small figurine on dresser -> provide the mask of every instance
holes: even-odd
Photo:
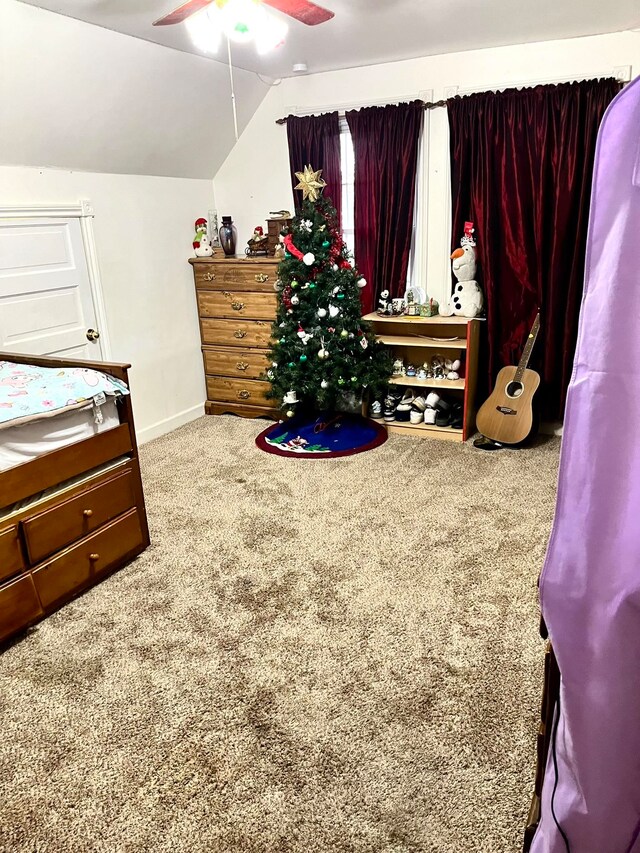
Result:
[[[481,312],[483,307],[483,292],[475,279],[476,269],[475,240],[473,236],[474,230],[472,222],[466,222],[460,248],[456,249],[451,255],[453,273],[458,281],[454,288],[453,294],[449,301],[448,305],[440,309],[440,313],[444,316],[456,315],[471,318],[478,316]]]
[[[211,257],[214,253],[207,234],[207,220],[203,218],[198,218],[195,223],[195,234],[192,245],[196,256],[199,257]]]
[[[252,237],[249,239],[245,253],[250,256],[254,256],[267,255],[267,235],[264,234],[264,229],[260,226],[256,226],[253,233]]]
[[[379,298],[378,303],[377,313],[382,316],[388,315],[392,314],[392,303],[390,299],[390,294],[388,290],[383,290],[380,294]]]

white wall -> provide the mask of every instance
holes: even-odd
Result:
[[[141,441],[149,440],[203,414],[205,392],[192,270],[187,260],[192,254],[193,222],[201,215],[206,216],[213,203],[211,181],[144,176],[112,175],[32,168],[0,167],[0,206],[77,203],[81,199],[90,199],[95,209],[94,227],[111,345],[110,360],[132,362],[131,384],[137,430]]]
[[[228,68],[220,62],[171,49],[11,0],[0,0],[0,164],[50,166],[104,172],[211,178],[235,142],[232,118]],[[268,90],[255,74],[238,69],[234,75],[240,127],[244,126]]]
[[[460,94],[482,90],[612,75],[615,66],[630,65],[640,74],[640,32],[628,32],[585,38],[547,42],[437,56],[286,79],[270,91],[215,177],[214,184],[218,208],[234,215],[242,240],[272,210],[292,206],[285,126],[275,125],[276,119],[298,109],[309,112],[410,99],[426,95],[438,100],[449,95],[449,87],[458,87]],[[426,166],[420,191],[422,207],[418,229],[418,241],[414,283],[426,286],[429,295],[442,300],[449,286],[450,206],[448,134],[446,110],[437,109],[428,113],[424,152]],[[254,167],[258,157],[267,166],[258,173]]]

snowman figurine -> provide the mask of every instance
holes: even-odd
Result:
[[[203,218],[198,218],[195,223],[195,235],[193,241],[193,248],[197,257],[209,257],[213,255],[213,251],[207,233],[207,221]]]
[[[476,269],[475,241],[473,235],[473,223],[467,222],[465,226],[465,232],[461,242],[461,247],[457,249],[451,254],[452,270],[458,281],[454,288],[453,294],[449,301],[448,305],[440,309],[440,313],[445,316],[455,315],[470,318],[478,316],[482,310],[483,304],[483,295],[480,287],[475,279]]]

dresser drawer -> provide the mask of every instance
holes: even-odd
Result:
[[[266,353],[259,350],[245,350],[226,348],[208,349],[203,350],[205,373],[221,376],[238,377],[248,379],[258,379],[265,373],[271,363]]]
[[[0,531],[0,582],[20,573],[23,569],[24,565],[18,532],[18,529],[16,525]]]
[[[20,630],[26,627],[44,614],[38,598],[32,577],[28,575],[0,587],[0,642]]]
[[[31,563],[36,563],[73,542],[85,536],[112,519],[134,506],[136,502],[133,487],[133,475],[129,470],[113,478],[88,489],[64,502],[33,516],[22,522],[24,534]]]
[[[259,405],[274,406],[274,401],[266,399],[266,394],[272,386],[268,381],[233,379],[213,376],[206,376],[208,400]]]
[[[195,282],[198,289],[202,288],[212,290],[226,290],[257,291],[274,294],[274,283],[277,278],[277,261],[264,263],[246,262],[240,260],[236,262],[228,262],[201,264],[195,264]]]
[[[232,320],[201,318],[202,344],[214,344],[247,347],[269,348],[270,344],[272,323],[258,320]]]
[[[106,525],[41,566],[33,572],[34,581],[42,606],[46,609],[88,583],[113,566],[120,560],[135,550],[142,547],[143,535],[137,510],[130,510],[129,512]]]
[[[226,290],[218,291],[208,291],[202,290],[197,293],[199,313],[201,317],[212,318],[227,318],[244,317],[263,320],[274,320],[277,308],[277,298],[275,292],[270,294],[244,291],[235,292]]]

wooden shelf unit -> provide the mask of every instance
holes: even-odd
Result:
[[[480,321],[456,316],[450,317],[434,317],[380,316],[376,312],[365,315],[363,319],[371,323],[379,340],[392,350],[394,357],[401,357],[405,362],[410,359],[419,367],[423,361],[429,361],[436,352],[444,357],[461,359],[463,363],[461,378],[457,380],[437,379],[422,380],[415,377],[393,376],[389,384],[442,390],[450,393],[452,398],[463,399],[463,429],[455,429],[433,425],[390,422],[384,424],[389,432],[420,437],[432,437],[456,441],[466,441],[475,429],[475,400],[478,366]]]

